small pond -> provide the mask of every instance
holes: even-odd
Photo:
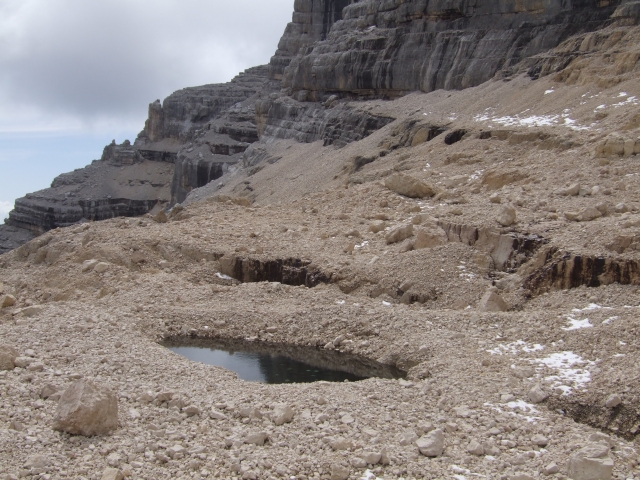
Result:
[[[407,374],[394,366],[384,365],[363,357],[312,347],[302,347],[261,342],[231,341],[216,339],[197,339],[178,337],[166,340],[161,344],[176,353],[193,361],[223,367],[236,373],[239,378],[248,381],[272,384],[293,383],[306,383],[320,381],[340,382],[361,380],[372,377],[387,378],[402,378]]]

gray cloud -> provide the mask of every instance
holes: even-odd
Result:
[[[106,118],[114,121],[138,118],[146,113],[146,105],[157,98],[163,98],[176,89],[200,84],[226,81],[244,68],[268,62],[291,15],[293,0],[111,0],[0,0],[0,107],[3,124],[12,117],[26,120],[38,118],[51,121],[90,123]]]

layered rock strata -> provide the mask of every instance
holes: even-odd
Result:
[[[478,85],[490,79],[499,71],[507,72],[522,60],[554,47],[571,35],[603,27],[620,2],[585,3],[553,1],[543,5],[538,2],[429,2],[422,0],[399,2],[384,2],[365,0],[344,7],[342,20],[334,24],[326,39],[300,51],[283,73],[283,83],[291,92],[308,91],[311,98],[320,99],[335,92],[358,96],[397,96],[416,90],[427,92],[439,89],[460,89]]]
[[[173,167],[171,163],[149,161],[139,155],[128,141],[121,145],[112,144],[106,147],[102,159],[84,168],[58,176],[52,183],[51,187],[16,200],[14,209],[10,213],[6,224],[12,227],[28,230],[34,234],[40,234],[55,228],[68,226],[81,221],[102,220],[119,216],[137,216],[146,213],[158,205],[167,205],[170,199],[170,189],[169,180]]]
[[[311,102],[301,102],[286,96],[275,99],[270,99],[256,103],[257,114],[264,117],[264,136],[269,138],[292,139],[302,143],[311,143],[322,139],[325,146],[332,145],[340,147],[366,137],[395,120],[393,117],[375,115],[360,109],[353,105],[337,102],[334,98],[323,104]]]
[[[328,33],[334,23],[342,18],[342,13],[345,7],[354,1],[352,0],[295,0],[292,21],[287,26],[278,46],[276,53],[271,59],[269,66],[269,75],[271,79],[281,80],[285,69],[296,55],[316,42],[326,39]]]

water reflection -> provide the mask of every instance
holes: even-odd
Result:
[[[215,339],[196,339],[180,337],[167,340],[161,344],[190,360],[223,367],[234,372],[243,380],[270,384],[291,383],[305,383],[319,381],[341,382],[345,380],[356,381],[371,377],[390,378],[400,378],[405,376],[405,372],[389,365],[384,365],[363,357],[311,347],[304,347],[260,342],[230,341]]]

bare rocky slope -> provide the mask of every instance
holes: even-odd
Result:
[[[296,2],[296,16],[270,66],[250,73],[252,86],[231,106],[219,106],[226,86],[173,94],[178,100],[150,106],[150,119],[135,145],[109,146],[103,172],[112,161],[139,168],[139,178],[166,164],[166,203],[180,203],[136,218],[121,217],[54,228],[0,257],[0,474],[5,478],[155,478],[332,479],[640,479],[640,28],[638,3],[604,6],[611,19],[554,41],[496,77],[462,90],[419,91],[393,98],[354,99],[347,90],[311,101],[307,92],[275,88],[292,70],[286,68],[329,45],[350,14],[343,9],[371,8],[368,31],[383,4],[390,19],[419,2]],[[346,383],[263,385],[240,380],[229,370],[191,362],[162,347],[162,340],[187,337],[197,342],[211,337],[356,354],[406,371],[406,379],[372,379]],[[55,188],[73,187],[77,174],[58,177]],[[345,19],[326,27],[342,7]],[[228,166],[206,178],[219,162]]]

